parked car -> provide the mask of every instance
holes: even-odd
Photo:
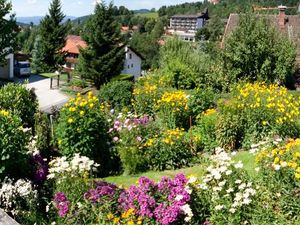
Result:
[[[20,61],[16,63],[14,67],[14,73],[15,75],[20,77],[23,76],[30,76],[31,73],[30,62],[26,61]]]

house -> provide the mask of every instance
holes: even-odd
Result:
[[[296,57],[297,62],[300,62],[300,16],[298,15],[286,15],[286,11],[287,7],[280,5],[282,6],[278,6],[278,13],[277,15],[263,14],[257,16],[259,17],[263,17],[269,20],[270,21],[270,25],[272,25],[281,33],[286,34],[289,39],[294,41],[296,43],[297,47],[297,59]],[[230,14],[225,30],[223,38],[221,45],[222,48],[224,48],[226,44],[226,39],[234,30],[238,25],[239,23],[239,15],[237,14]]]
[[[124,74],[129,74],[133,75],[135,79],[136,79],[141,76],[141,67],[143,56],[141,55],[135,50],[131,47],[127,46],[125,46],[125,56],[124,67],[121,73]]]
[[[75,65],[77,64],[80,51],[80,48],[86,48],[87,46],[86,42],[82,40],[80,36],[72,35],[68,35],[67,38],[66,43],[63,49],[62,50],[65,54],[65,58],[66,64],[64,65],[64,69],[69,72],[75,69]]]
[[[9,54],[5,57],[6,61],[5,64],[0,66],[0,79],[11,80],[14,78],[14,56],[13,54]]]
[[[209,0],[210,3],[214,5],[219,4],[220,0]]]
[[[78,62],[78,58],[80,53],[80,48],[85,48],[89,45],[83,40],[82,40],[80,36],[72,35],[68,35],[67,38],[65,46],[62,50],[65,54],[65,58],[66,64],[65,62],[64,68],[66,72],[70,72],[74,70]],[[129,74],[133,75],[135,79],[141,76],[141,65],[143,58],[143,56],[141,55],[135,50],[132,47],[126,46],[124,48],[124,67],[121,73],[125,74]]]
[[[167,33],[174,35],[176,35],[182,39],[182,40],[189,41],[195,41],[195,37],[197,30],[202,28],[205,24],[208,19],[209,19],[208,15],[208,11],[207,9],[202,13],[194,15],[175,15],[170,18],[170,24]]]

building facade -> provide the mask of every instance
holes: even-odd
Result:
[[[4,65],[0,66],[0,79],[11,80],[13,80],[14,76],[14,55],[12,54],[10,54],[5,57],[6,61]]]
[[[125,48],[125,56],[124,67],[121,73],[124,74],[129,74],[133,75],[135,79],[139,78],[141,76],[141,72],[142,60],[143,58],[138,52],[131,48],[127,46]]]

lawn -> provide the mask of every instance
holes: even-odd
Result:
[[[149,18],[154,18],[154,19],[158,18],[158,13],[156,12],[151,12],[147,13],[140,13],[134,14],[137,16]]]
[[[136,184],[136,183],[141,176],[145,176],[153,180],[158,181],[164,176],[172,177],[176,177],[174,176],[179,173],[183,173],[188,176],[191,175],[195,176],[199,178],[203,175],[207,166],[206,164],[202,164],[200,165],[196,165],[192,167],[180,169],[178,170],[170,170],[158,172],[154,171],[147,172],[139,174],[131,175],[127,175],[113,176],[105,178],[106,181],[111,182],[124,187],[128,187],[131,185]],[[242,161],[246,170],[250,175],[254,175],[255,173],[255,166],[256,168],[255,160],[254,156],[248,152],[239,152],[234,158],[234,160],[238,161]]]
[[[57,76],[55,73],[41,73],[38,75],[49,78],[54,77],[56,80]],[[63,81],[67,81],[68,77],[66,73],[62,73],[60,76],[60,80]]]

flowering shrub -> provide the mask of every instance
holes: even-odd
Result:
[[[189,164],[193,157],[192,149],[189,145],[188,135],[184,130],[183,128],[178,128],[174,129],[170,129],[162,131],[160,133],[148,138],[144,145],[144,150],[146,158],[151,170],[160,170],[180,168]]]
[[[33,90],[28,90],[25,86],[25,85],[11,83],[4,86],[4,87],[0,88],[0,108],[3,109],[12,111],[12,112],[20,117],[22,121],[22,125],[25,127],[33,127],[35,123],[34,122],[34,114],[37,112],[38,108],[38,102],[35,94]]]
[[[6,177],[0,184],[0,207],[5,211],[11,215],[16,218],[23,218],[24,220],[29,218],[30,214],[34,214],[35,209],[37,201],[37,193],[30,181],[22,179],[15,181],[11,179]]]
[[[59,149],[62,154],[68,157],[72,156],[76,153],[86,156],[94,160],[101,165],[101,173],[108,173],[110,169],[111,155],[108,146],[109,139],[107,133],[108,128],[103,114],[101,110],[101,105],[96,97],[90,92],[89,92],[87,97],[84,97],[79,94],[76,98],[72,99],[62,108],[56,129],[56,133]]]
[[[189,204],[191,201],[191,189],[188,188],[188,180],[183,174],[179,174],[173,179],[164,177],[158,184],[145,177],[140,178],[137,186],[132,186],[126,190],[121,189],[114,185],[104,182],[95,182],[94,187],[85,193],[81,201],[77,203],[78,207],[71,207],[66,197],[63,193],[57,193],[54,200],[55,204],[59,210],[59,214],[65,218],[64,222],[68,224],[75,221],[78,223],[85,221],[85,224],[91,224],[95,223],[104,224],[160,224],[164,225],[175,224],[181,224],[192,221],[193,213]],[[84,212],[89,212],[88,214]]]
[[[200,196],[208,195],[210,211],[210,222],[213,224],[240,224],[241,221],[245,221],[251,218],[251,206],[255,198],[257,191],[252,182],[248,182],[246,174],[243,170],[243,166],[242,162],[235,162],[230,155],[220,148],[216,148],[216,154],[210,157],[211,165],[207,168],[207,172],[203,179],[199,184]]]
[[[14,115],[10,112],[5,110],[0,109],[0,132],[1,136],[0,141],[0,180],[6,176],[14,177],[19,178],[25,175],[28,175],[28,162],[27,149],[26,147],[29,140],[28,133],[23,131],[22,124],[20,118]],[[20,172],[19,168],[23,168]]]
[[[250,143],[255,143],[271,135],[275,134],[284,137],[288,136],[295,137],[300,134],[300,128],[297,121],[299,120],[300,110],[299,112],[300,101],[292,95],[288,93],[287,89],[276,85],[267,85],[263,83],[257,83],[253,84],[249,84],[239,85],[231,98],[219,103],[220,117],[217,127],[217,137],[219,144],[223,147],[229,148],[250,147]]]
[[[154,106],[157,108],[158,112],[158,117],[165,123],[167,127],[171,128],[175,128],[177,126],[183,127],[187,127],[189,123],[187,109],[188,111],[188,95],[186,95],[184,91],[178,90],[179,91],[175,90],[175,91],[165,91],[159,100],[157,100],[157,104]]]
[[[115,144],[121,160],[123,169],[126,174],[141,172],[146,170],[148,166],[148,162],[146,161],[144,151],[142,150],[143,144],[149,135],[155,131],[152,118],[146,115],[142,116],[139,116],[129,113],[125,116],[119,114],[117,118],[116,118],[108,132],[112,135],[113,142]]]
[[[291,139],[286,142],[282,143],[278,141],[273,142],[273,145],[269,145],[265,147],[260,147],[258,151],[254,152],[256,155],[256,160],[259,166],[259,173],[261,180],[260,182],[265,186],[265,197],[261,200],[269,202],[264,208],[272,212],[275,208],[277,212],[275,219],[279,218],[292,224],[297,224],[300,220],[300,207],[299,209],[300,199],[298,194],[300,183],[300,166],[299,168],[300,160],[300,139]]]

